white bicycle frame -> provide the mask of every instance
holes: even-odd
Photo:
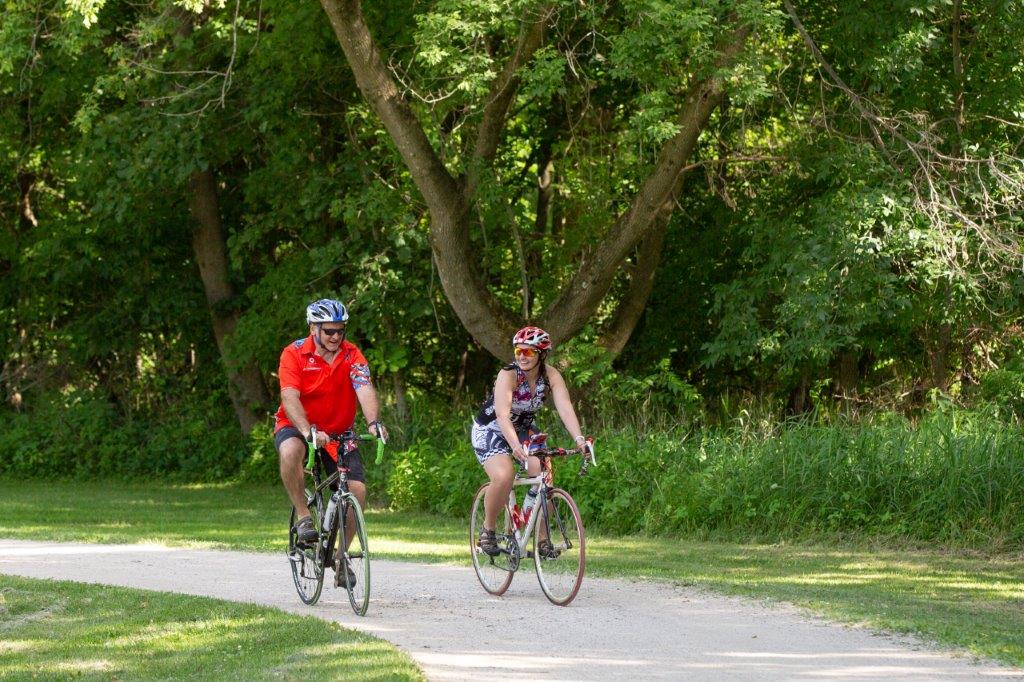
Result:
[[[547,505],[546,492],[552,488],[546,482],[545,472],[535,477],[523,478],[518,476],[514,479],[513,488],[510,492],[506,505],[513,534],[516,541],[517,558],[522,559],[525,555],[524,546],[534,531],[536,520],[541,514],[538,508],[543,504]],[[515,486],[538,485],[537,499],[529,514],[528,518],[524,527],[520,529],[516,523],[514,510],[516,503]],[[520,514],[524,513],[520,509]]]
[[[557,487],[549,479],[552,472],[550,458],[548,464],[543,466],[540,475],[533,477],[521,477],[518,472],[513,483],[506,506],[517,547],[517,555],[521,560],[525,555],[524,546],[534,531],[535,522],[539,515],[538,509],[541,503],[547,505],[547,492]],[[537,499],[523,528],[518,528],[515,519],[514,509],[516,504],[515,486],[538,485]],[[596,466],[596,455],[592,444],[589,444],[589,459],[591,464]],[[520,510],[521,515],[524,510]]]

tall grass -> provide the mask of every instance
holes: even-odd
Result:
[[[556,481],[575,496],[589,525],[613,533],[684,534],[700,537],[795,539],[834,534],[901,539],[963,547],[1014,548],[1024,546],[1024,436],[1016,412],[1003,409],[997,401],[975,410],[938,403],[915,421],[888,411],[855,418],[822,413],[800,420],[780,420],[768,404],[732,405],[732,420],[709,418],[687,385],[671,378],[664,367],[650,376],[614,381],[617,391],[597,382],[593,391],[576,391],[588,432],[597,437],[599,465],[585,480],[576,477],[571,463],[560,465]],[[162,480],[221,480],[233,476],[252,481],[279,481],[269,425],[260,426],[245,443],[217,420],[198,419],[195,410],[179,413],[175,419],[116,428],[93,401],[67,409],[16,418],[0,440],[0,474],[10,477],[52,474],[46,463],[61,462],[58,474],[86,477],[158,477]],[[486,479],[468,443],[473,404],[443,404],[426,396],[415,397],[411,421],[404,424],[386,414],[394,438],[380,466],[369,452],[363,453],[373,501],[402,510],[423,510],[464,517],[477,486]],[[74,449],[43,436],[55,422],[76,436]],[[540,415],[540,425],[551,431],[554,442],[568,443],[552,410]]]
[[[595,494],[611,482],[581,482],[579,497],[591,517],[608,528],[625,531],[727,531],[789,537],[826,532],[890,534],[960,545],[1019,543],[1024,536],[1024,519],[1021,514],[1024,491],[1024,445],[1020,430],[983,414],[944,411],[931,414],[916,425],[894,416],[857,423],[840,422],[828,425],[791,423],[763,432],[736,427],[695,434],[673,442],[656,435],[631,449],[626,433],[608,443],[615,478],[626,479],[627,487],[637,489],[629,506],[644,508],[643,517],[619,519]]]
[[[938,409],[915,423],[892,413],[859,420],[760,422],[740,421],[728,426],[641,431],[632,426],[598,432],[599,466],[582,480],[575,475],[576,462],[560,465],[555,480],[574,495],[588,524],[614,533],[721,535],[795,539],[832,534],[889,537],[963,547],[1016,547],[1024,540],[1024,439],[1020,428],[990,412]],[[424,429],[406,449],[392,454],[386,472],[382,472],[393,507],[463,514],[482,475],[459,424],[438,422],[433,429]]]

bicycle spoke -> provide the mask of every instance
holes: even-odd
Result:
[[[299,546],[297,536],[294,529],[297,518],[296,510],[292,508],[289,526],[289,542],[288,557],[291,568],[295,586],[300,599],[305,603],[310,605],[316,603],[321,593],[324,575],[323,559],[316,547],[311,548]],[[314,527],[319,533],[321,529],[322,509],[322,501],[319,495],[313,495],[307,491],[310,514]]]
[[[510,546],[514,546],[514,541],[510,543],[509,538],[511,522],[504,507],[497,520],[496,535],[499,547],[505,551],[496,556],[490,556],[481,549],[478,543],[480,532],[484,525],[485,512],[484,501],[488,485],[486,483],[478,490],[471,509],[470,536],[470,552],[475,572],[483,588],[490,594],[501,595],[508,589],[518,563],[517,558],[510,558]]]
[[[550,492],[549,501],[539,511],[540,515],[534,537],[533,554],[537,576],[543,591],[550,601],[558,605],[567,605],[575,598],[582,582],[585,565],[585,536],[578,510],[572,498],[562,490],[556,489]]]
[[[357,500],[350,494],[346,494],[343,509],[339,509],[339,533],[338,558],[335,563],[336,569],[336,583],[345,586],[352,608],[357,615],[365,615],[368,608],[370,589],[370,559],[365,528],[364,516]],[[344,538],[347,533],[353,535],[348,548],[344,550]]]

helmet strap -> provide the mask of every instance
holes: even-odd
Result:
[[[316,331],[313,335],[315,344],[318,348],[326,350],[326,347],[319,338],[319,337],[322,332],[322,327],[323,323],[311,323],[316,325]],[[340,336],[340,340],[342,344],[345,342],[347,336],[345,331],[343,331]]]

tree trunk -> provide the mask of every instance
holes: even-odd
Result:
[[[790,392],[787,403],[787,410],[789,414],[796,415],[803,414],[810,411],[813,407],[810,392],[810,372],[804,368],[800,373],[796,386]]]
[[[19,224],[21,232],[25,232],[39,225],[34,212],[31,197],[32,190],[34,189],[36,178],[33,173],[25,172],[19,172],[17,178],[19,190]]]
[[[955,128],[955,134],[952,140],[952,156],[959,157],[963,154],[963,128],[965,120],[965,110],[963,62],[961,43],[961,0],[953,0],[951,21],[951,41],[953,64],[953,86],[954,96],[952,116]],[[949,386],[949,367],[952,348],[952,328],[950,322],[943,322],[939,328],[934,349],[929,355],[931,386],[945,393]],[[943,285],[943,293],[946,305],[945,310],[952,311],[953,306],[950,281],[945,281]],[[958,184],[955,182],[950,186],[954,199],[959,200]],[[954,166],[954,173],[959,176],[959,168]]]
[[[538,149],[537,162],[537,185],[535,219],[530,244],[542,244],[545,236],[550,233],[551,206],[552,202],[554,169],[553,164],[553,148],[551,136],[546,134]],[[534,280],[540,277],[543,269],[543,251],[540,247],[527,250],[524,267],[529,277]],[[535,291],[531,290],[525,304],[527,320],[533,316]],[[550,130],[554,127],[550,125],[546,128]]]
[[[927,355],[929,367],[929,380],[930,387],[945,392],[948,388],[949,359],[951,344],[951,324],[944,322],[938,328],[934,338],[930,339],[927,348]]]
[[[410,414],[406,397],[404,374],[402,369],[396,369],[392,374],[391,378],[395,401],[396,415],[400,423],[404,424],[408,424],[410,420]],[[399,342],[397,333],[392,318],[385,314],[381,319],[387,340],[391,344],[396,344]]]
[[[837,400],[845,401],[855,396],[860,379],[859,358],[858,353],[849,350],[845,350],[838,353],[833,362],[833,395]]]
[[[351,0],[320,0],[352,69],[360,91],[380,118],[402,157],[430,212],[431,220],[429,239],[443,290],[466,329],[493,353],[502,352],[521,319],[507,309],[488,290],[474,264],[478,261],[469,244],[469,204],[465,201],[462,189],[443,165],[418,121],[382,60],[364,19],[361,3]],[[488,153],[488,145],[477,144],[477,153]],[[487,121],[481,128],[493,132],[495,127]]]
[[[406,396],[405,384],[402,372],[399,370],[392,374],[392,383],[395,397],[396,415],[400,423],[404,424],[408,424],[410,420],[410,413]]]
[[[26,364],[21,353],[28,336],[28,331],[17,316],[20,307],[21,287],[8,285],[5,292],[9,294],[9,299],[3,303],[14,313],[14,328],[10,338],[10,344],[4,348],[4,356],[0,361],[0,382],[3,386],[6,400],[9,405],[19,411],[24,407],[22,395],[19,384],[26,374]],[[6,230],[13,245],[9,252],[13,254],[12,259],[0,258],[0,278],[17,277],[16,273],[21,235],[26,234],[39,224],[33,209],[31,194],[36,182],[35,174],[20,170],[17,175],[18,199],[18,221]],[[27,110],[27,106],[22,106],[23,110]]]
[[[598,250],[584,262],[556,300],[547,308],[541,324],[557,339],[570,338],[583,327],[608,291],[619,266],[643,236],[655,227],[656,219],[679,179],[685,162],[693,152],[700,134],[723,95],[723,82],[716,76],[696,83],[690,90],[679,118],[680,131],[664,145],[655,166],[645,180],[625,213],[619,217]],[[739,52],[746,35],[746,31],[738,31],[720,61],[727,62]]]
[[[975,361],[975,349],[981,340],[981,334],[979,329],[975,328],[965,334],[960,348],[961,362],[959,380],[962,388],[977,385],[978,381],[974,371]]]
[[[656,272],[661,260],[665,235],[684,183],[685,173],[680,173],[675,184],[655,217],[650,230],[637,247],[636,260],[631,272],[629,289],[619,304],[613,317],[613,321],[597,341],[614,356],[618,356],[623,350],[642,316],[654,285]]]
[[[491,354],[486,350],[477,345],[463,352],[460,361],[460,366],[455,387],[455,393],[465,391],[474,399],[483,400],[492,389],[497,367]],[[509,355],[507,350],[505,356]]]
[[[229,392],[237,419],[244,435],[248,435],[254,425],[262,419],[270,404],[270,397],[259,370],[253,362],[240,366],[230,358],[227,348],[227,341],[234,332],[237,322],[237,312],[229,309],[234,293],[228,277],[228,266],[215,179],[212,170],[194,172],[189,180],[188,195],[189,208],[196,225],[192,235],[193,250],[203,283],[215,338],[229,383]]]

